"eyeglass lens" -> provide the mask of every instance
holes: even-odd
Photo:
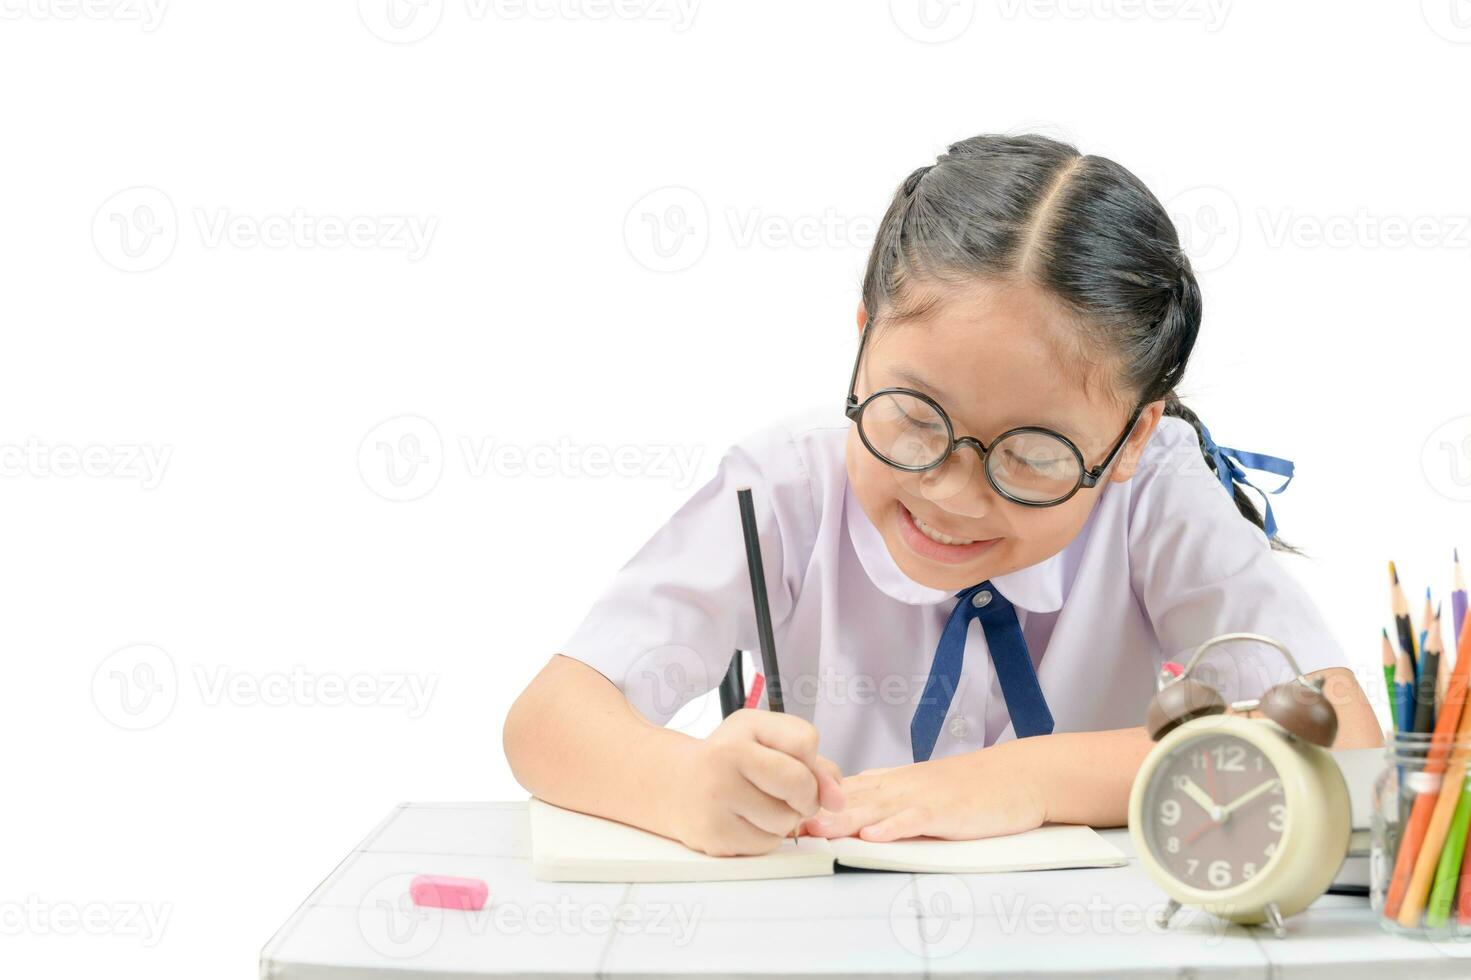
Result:
[[[1076,453],[1058,437],[1040,431],[1024,430],[1010,434],[989,448],[984,461],[992,482],[1008,496],[1031,503],[1045,503],[1066,497],[1076,489],[1084,473]],[[927,401],[904,393],[888,392],[873,397],[865,404],[857,422],[865,442],[885,463],[909,469],[923,469],[936,465],[950,448],[950,430],[943,416]]]

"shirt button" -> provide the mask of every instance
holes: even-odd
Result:
[[[968,730],[968,726],[964,718],[956,717],[951,720],[948,727],[951,735],[956,738],[964,738]]]
[[[982,590],[975,593],[972,598],[973,607],[980,608],[984,607],[990,603],[992,599],[992,593],[986,590]]]

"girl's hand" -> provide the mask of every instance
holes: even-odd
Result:
[[[842,780],[846,806],[836,811],[826,805],[815,818],[804,821],[803,832],[814,836],[833,837],[856,836],[869,841],[887,841],[920,836],[959,840],[1018,833],[1042,825],[1047,815],[1024,767],[1017,766],[1012,742],[964,754],[898,767],[867,770]]]
[[[679,839],[688,847],[716,856],[766,854],[792,834],[804,818],[817,814],[820,806],[840,810],[844,805],[838,766],[817,755],[818,733],[810,723],[795,716],[767,711],[742,709],[730,714],[708,738],[695,741],[684,763],[669,775],[681,788],[673,821]]]

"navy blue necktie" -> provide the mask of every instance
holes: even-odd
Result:
[[[1051,733],[1055,723],[1041,691],[1014,606],[986,580],[957,594],[958,601],[942,633],[922,697],[911,724],[911,738],[914,762],[928,761],[959,683],[968,628],[972,619],[979,619],[1017,738]]]

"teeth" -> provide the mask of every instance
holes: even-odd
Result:
[[[962,545],[973,543],[973,539],[962,539],[949,536],[934,529],[911,512],[910,515],[916,526],[925,536],[939,543],[950,545]]]

